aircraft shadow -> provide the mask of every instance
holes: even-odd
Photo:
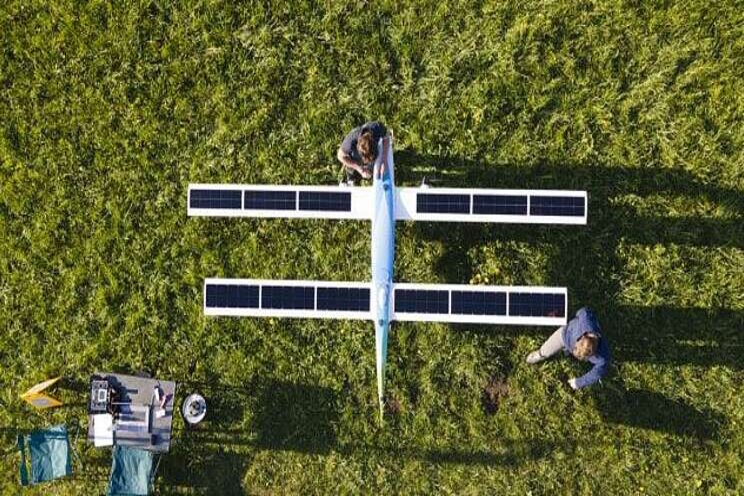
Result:
[[[572,189],[587,190],[589,195],[588,226],[533,226],[437,223],[414,223],[414,232],[424,240],[441,242],[444,251],[434,268],[442,279],[435,282],[468,283],[474,275],[468,253],[471,249],[504,240],[520,241],[529,244],[549,244],[555,251],[548,262],[546,284],[569,287],[569,316],[581,306],[590,306],[597,311],[616,360],[674,364],[723,365],[742,369],[744,362],[739,358],[744,350],[744,311],[724,308],[705,309],[676,307],[667,305],[645,306],[622,305],[615,302],[620,290],[619,281],[625,269],[624,262],[617,254],[622,243],[687,245],[691,246],[744,248],[744,191],[705,184],[687,172],[656,167],[637,168],[560,166],[548,163],[535,166],[493,166],[472,160],[420,154],[409,150],[396,151],[396,180],[400,183],[415,183],[423,175],[433,173],[436,180],[431,186],[539,189]],[[733,215],[729,218],[674,217],[640,214],[630,207],[613,203],[613,199],[622,194],[645,196],[661,193],[677,196],[696,196],[725,207]],[[492,326],[451,326],[462,332],[494,332]],[[545,329],[520,328],[518,332],[546,336]],[[511,328],[503,327],[497,332],[516,332]]]

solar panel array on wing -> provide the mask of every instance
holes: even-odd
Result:
[[[244,209],[267,210],[296,210],[296,191],[290,191],[253,190],[246,190],[244,193]]]
[[[513,292],[509,294],[509,316],[516,316],[543,317],[565,317],[565,295],[561,293],[525,293]]]
[[[234,285],[208,284],[206,287],[206,307],[219,308],[258,308],[259,304],[259,287],[256,285]]]
[[[366,312],[370,310],[370,290],[367,288],[339,288],[317,287],[317,310],[359,311]]]
[[[506,292],[466,291],[458,291],[452,290],[452,314],[473,315],[506,315]]]
[[[470,214],[470,196],[466,194],[442,194],[418,193],[416,197],[416,209],[417,213],[451,213]]]
[[[585,214],[585,201],[584,197],[567,196],[538,196],[534,195],[530,197],[530,215],[537,216],[572,216],[583,217]]]
[[[309,211],[332,211],[351,212],[351,192],[329,192],[307,191],[300,191],[299,196],[299,209]]]
[[[189,196],[190,208],[217,209],[241,209],[241,190],[235,190],[198,189],[192,189]]]
[[[431,290],[415,290],[395,289],[395,311],[399,312],[420,313],[449,314],[449,291]]]
[[[315,305],[314,299],[315,295],[315,287],[291,286],[262,286],[261,291],[261,308],[282,309],[313,310]]]
[[[503,215],[527,215],[527,195],[473,195],[473,214]]]

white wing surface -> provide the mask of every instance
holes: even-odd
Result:
[[[371,283],[300,280],[275,280],[207,278],[204,285],[204,315],[221,316],[290,317],[304,318],[371,319]]]
[[[190,184],[188,192],[188,216],[290,218],[358,219],[372,219],[372,195],[370,187],[325,186],[287,186],[265,185],[211,184]]]
[[[532,325],[543,325],[558,326],[566,324],[567,304],[567,288],[510,286],[486,286],[464,285],[395,283],[393,287],[392,319],[400,321],[427,321],[463,323]]]
[[[395,211],[397,220],[469,222],[548,224],[566,224],[581,225],[587,223],[587,195],[585,191],[547,190],[513,190],[436,188],[397,188]]]

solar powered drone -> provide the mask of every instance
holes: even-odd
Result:
[[[564,287],[486,286],[450,284],[424,284],[394,283],[395,221],[430,221],[584,225],[587,221],[587,195],[585,191],[425,188],[396,188],[394,184],[393,146],[388,148],[387,167],[381,168],[381,155],[374,166],[372,187],[247,185],[227,184],[190,184],[188,192],[188,216],[350,219],[371,220],[371,282],[354,282],[207,278],[204,283],[203,306],[206,315],[227,316],[322,318],[371,320],[375,327],[377,389],[381,420],[384,412],[384,378],[389,327],[392,321],[430,321],[437,322],[558,326],[566,324],[568,290]]]

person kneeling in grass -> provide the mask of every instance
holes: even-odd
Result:
[[[372,169],[379,153],[378,146],[378,140],[383,139],[382,161],[380,171],[380,176],[385,171],[388,151],[391,139],[391,135],[381,122],[372,121],[354,129],[345,137],[337,152],[337,158],[346,167],[346,183],[353,185],[354,181],[361,178],[370,179],[372,175]]]
[[[536,364],[563,350],[582,361],[587,361],[593,364],[592,369],[581,377],[568,379],[568,384],[575,390],[592,385],[607,374],[610,364],[610,353],[606,338],[602,336],[598,321],[591,309],[584,307],[577,312],[575,318],[569,321],[567,325],[559,328],[545,341],[539,349],[532,352],[528,355],[526,361],[530,364]]]

